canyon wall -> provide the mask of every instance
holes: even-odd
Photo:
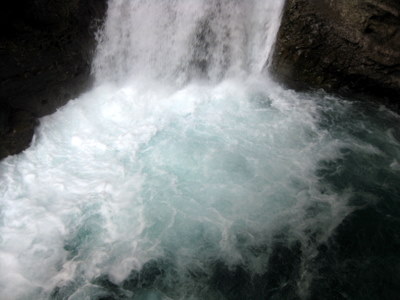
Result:
[[[20,152],[29,146],[38,118],[51,113],[87,88],[90,83],[90,68],[95,46],[95,35],[104,17],[106,10],[106,0],[72,0],[68,1],[56,0],[25,0],[23,1],[7,1],[0,11],[0,158]]]
[[[354,95],[371,96],[390,104],[399,107],[400,93],[400,0],[287,0],[272,65],[272,70],[276,77],[290,87],[297,89],[321,88],[327,91],[345,95]]]

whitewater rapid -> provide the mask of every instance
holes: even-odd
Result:
[[[354,103],[324,94],[297,93],[285,89],[270,79],[266,70],[279,24],[283,1],[133,1],[109,0],[108,16],[100,40],[93,68],[97,83],[92,90],[71,101],[52,115],[42,118],[31,147],[21,154],[6,159],[0,163],[0,277],[1,299],[263,299],[276,296],[288,299],[307,299],[312,293],[312,284],[320,278],[318,258],[342,221],[366,201],[356,205],[352,202],[359,191],[354,187],[335,181],[335,174],[346,174],[348,181],[355,177],[344,164],[353,153],[365,160],[369,170],[377,168],[368,164],[378,157],[380,167],[396,177],[399,171],[399,144],[395,127],[383,124],[382,119],[395,124],[400,117],[382,107],[376,121],[371,121],[367,112],[358,114]]]
[[[323,189],[314,173],[319,159],[331,160],[339,155],[340,142],[330,139],[328,132],[319,130],[315,123],[318,117],[313,101],[300,100],[292,92],[285,92],[265,81],[247,79],[243,81],[228,80],[216,85],[192,84],[176,91],[131,85],[127,87],[102,86],[71,102],[53,115],[44,118],[32,147],[19,156],[9,158],[2,163],[2,225],[1,279],[13,283],[5,290],[10,300],[17,289],[22,294],[38,288],[43,296],[59,285],[92,280],[104,274],[115,284],[123,282],[133,270],[140,270],[147,261],[171,255],[181,277],[194,266],[208,273],[208,261],[220,259],[229,265],[244,263],[256,274],[264,269],[269,253],[255,255],[248,248],[263,247],[280,229],[298,238],[317,224],[327,234],[346,213],[345,201]],[[305,211],[311,200],[327,206],[318,218],[329,220],[306,220]],[[69,299],[83,299],[81,294],[94,287],[82,287],[78,295]]]

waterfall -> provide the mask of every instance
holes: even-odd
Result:
[[[182,85],[193,79],[203,79],[215,82],[227,76],[236,76],[240,73],[247,74],[259,73],[269,58],[280,22],[283,0],[275,1],[231,1],[227,0],[171,1],[132,1],[110,1],[105,29],[100,41],[94,65],[94,72],[98,81],[119,81],[129,77],[161,80]]]
[[[376,233],[369,223],[395,226],[400,165],[399,116],[383,107],[378,108],[321,93],[295,93],[270,80],[267,70],[283,7],[284,0],[110,0],[106,22],[101,32],[93,68],[96,83],[92,90],[71,101],[53,115],[42,118],[31,147],[21,154],[9,157],[0,163],[0,299],[92,299],[342,299],[348,298],[367,299],[370,283],[362,258],[367,257],[370,269],[385,271],[387,278],[395,277],[396,264],[387,264],[386,258],[395,261],[395,255],[382,256],[382,261],[374,265],[373,252],[366,241],[382,245],[382,252],[396,249],[395,242],[379,243],[382,234],[391,235],[391,230]]]

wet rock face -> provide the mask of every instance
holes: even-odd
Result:
[[[28,147],[32,137],[37,118],[51,113],[84,90],[90,83],[90,67],[95,45],[95,35],[104,17],[106,10],[106,0],[21,0],[19,1],[5,1],[0,11],[0,158],[17,153]]]
[[[291,87],[299,89],[310,88],[322,88],[328,91],[346,95],[353,94],[362,94],[378,97],[399,107],[400,101],[400,1],[396,0],[288,0],[286,6],[276,46],[272,68],[277,77]]]

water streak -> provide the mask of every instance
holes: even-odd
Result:
[[[280,22],[282,8],[284,1],[260,1],[256,0],[246,1],[214,0],[185,0],[165,1],[115,0],[109,2],[108,16],[94,65],[94,70],[98,81],[120,81],[132,76],[136,78],[141,77],[183,84],[193,79],[202,78],[216,82],[227,75],[236,76],[240,73],[249,74],[259,73],[267,62],[271,53]]]

